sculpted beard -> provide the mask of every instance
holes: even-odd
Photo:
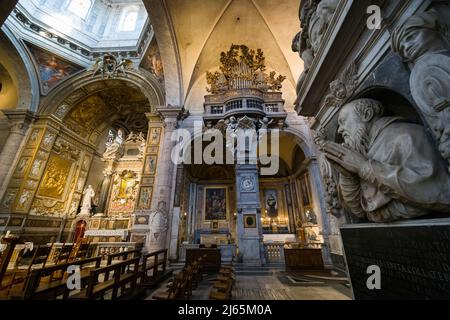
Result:
[[[356,129],[353,135],[354,136],[348,136],[345,140],[344,146],[363,155],[367,155],[368,148],[369,142],[369,133],[366,127],[367,126],[362,125],[357,129]]]

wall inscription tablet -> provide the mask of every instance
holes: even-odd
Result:
[[[345,226],[341,229],[346,258],[354,292],[355,299],[450,299],[450,219],[441,219],[439,220],[425,220],[405,222],[387,225],[377,225],[373,224]],[[381,273],[381,290],[369,290],[367,286],[367,280],[373,273],[367,274],[367,268],[372,265],[379,266]]]

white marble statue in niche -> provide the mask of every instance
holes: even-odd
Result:
[[[404,61],[410,64],[411,68],[410,86],[413,97],[430,126],[437,141],[442,156],[450,162],[450,26],[448,21],[441,21],[438,12],[432,10],[409,17],[403,26],[395,30],[392,39],[392,46],[394,51],[400,54]]]
[[[345,141],[342,145],[329,141],[323,141],[318,144],[328,160],[340,173],[338,186],[343,206],[355,215],[373,222],[389,222],[402,219],[408,219],[425,215],[434,212],[450,213],[450,177],[438,152],[422,126],[415,124],[409,123],[401,118],[385,117],[383,105],[379,101],[370,99],[359,99],[344,105],[339,115],[339,132]]]
[[[85,190],[83,193],[83,197],[82,202],[81,211],[80,215],[90,215],[93,203],[93,200],[95,196],[95,192],[92,186],[90,184]]]

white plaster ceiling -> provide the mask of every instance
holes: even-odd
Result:
[[[178,55],[178,79],[182,88],[180,100],[191,111],[202,111],[203,97],[206,92],[206,72],[215,69],[219,66],[220,53],[229,49],[232,44],[244,44],[253,49],[261,48],[265,53],[268,70],[274,70],[283,75],[287,76],[283,91],[289,110],[295,99],[295,90],[296,82],[303,69],[301,61],[296,53],[292,52],[291,47],[292,40],[299,29],[298,9],[300,4],[300,0],[161,0],[146,0],[145,3],[158,39],[158,23],[171,23],[173,52]],[[162,6],[164,11],[167,16],[167,20],[152,16],[152,12],[160,12],[154,6]],[[165,48],[161,48],[164,64],[169,63],[170,59],[164,57]],[[167,43],[160,33],[158,41],[161,47],[161,43]],[[166,89],[172,84],[166,81]],[[169,68],[165,68],[166,75]],[[168,101],[174,100],[168,97]]]

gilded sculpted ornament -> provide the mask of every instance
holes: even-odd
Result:
[[[128,59],[122,59],[119,61],[114,55],[110,54],[106,54],[101,58],[97,59],[92,69],[93,71],[93,77],[94,77],[100,74],[103,78],[115,78],[121,74],[126,77],[126,73],[133,68],[133,62]]]
[[[219,94],[224,93],[231,89],[247,89],[254,88],[265,92],[270,91],[278,91],[282,89],[282,84],[286,78],[285,76],[277,76],[276,71],[266,75],[265,55],[261,49],[253,50],[244,45],[232,45],[229,51],[221,53],[220,65],[220,72],[207,72],[207,82],[209,86],[206,90],[212,94]]]
[[[61,200],[66,187],[67,182],[69,177],[73,162],[56,155],[51,155],[46,171],[38,192],[40,196]]]

